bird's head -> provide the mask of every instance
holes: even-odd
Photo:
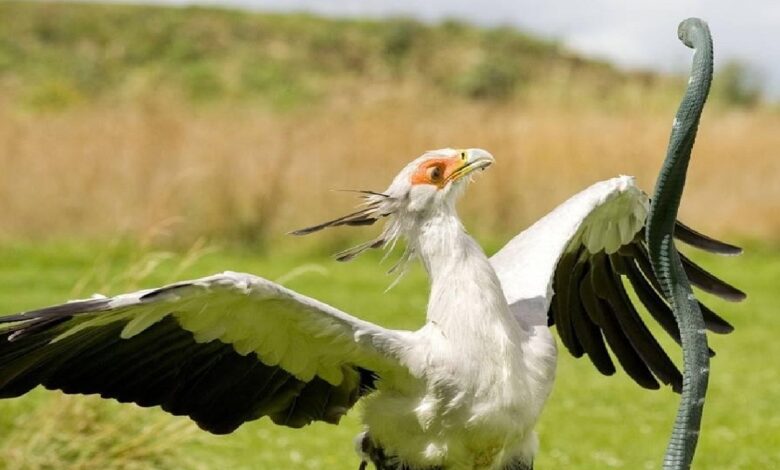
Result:
[[[484,169],[494,162],[493,156],[487,151],[480,149],[455,149],[447,148],[427,152],[404,167],[384,192],[360,191],[365,200],[358,211],[346,215],[317,225],[294,231],[293,235],[304,235],[330,227],[345,225],[355,226],[370,225],[383,218],[388,217],[388,222],[380,237],[341,253],[336,258],[346,262],[369,248],[380,248],[393,243],[399,236],[406,235],[427,219],[443,211],[453,211],[455,202],[469,180],[468,176],[475,171]]]

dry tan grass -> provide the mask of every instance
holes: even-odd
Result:
[[[468,226],[483,234],[515,232],[575,192],[597,180],[622,173],[636,175],[644,188],[650,190],[664,153],[674,109],[640,106],[632,113],[591,110],[547,109],[539,105],[454,103],[439,98],[421,99],[414,89],[384,94],[379,88],[310,109],[284,114],[246,108],[195,108],[158,97],[130,104],[73,109],[55,114],[22,114],[0,107],[0,237],[114,236],[118,233],[141,236],[159,228],[190,241],[200,235],[237,237],[246,240],[261,240],[348,210],[354,202],[348,194],[328,193],[328,189],[351,188],[382,190],[402,164],[427,149],[449,146],[487,148],[499,161],[469,192],[462,205]],[[768,113],[709,113],[704,117],[682,210],[684,220],[714,234],[777,241],[780,237],[780,137],[780,115]]]

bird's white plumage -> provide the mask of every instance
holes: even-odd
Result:
[[[418,380],[400,387],[384,382],[378,393],[368,397],[364,415],[370,434],[391,452],[403,456],[410,465],[422,468],[439,465],[448,468],[500,468],[517,459],[529,462],[535,450],[535,436],[532,429],[549,391],[548,370],[540,376],[521,349],[528,335],[512,317],[497,278],[481,248],[465,232],[453,210],[438,209],[409,239],[432,278],[426,326],[414,333],[416,341],[409,357],[412,374]]]

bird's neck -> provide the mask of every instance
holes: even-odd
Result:
[[[475,327],[482,329],[486,324],[503,325],[509,323],[510,313],[499,281],[487,257],[479,245],[464,229],[454,210],[435,215],[420,224],[410,240],[428,272],[431,283],[431,291],[428,308],[427,319],[445,330],[460,331]]]
[[[467,234],[456,213],[452,212],[439,213],[429,217],[420,223],[410,238],[411,243],[419,256],[433,284],[437,284],[453,274],[453,271],[459,271],[486,257],[474,240]]]

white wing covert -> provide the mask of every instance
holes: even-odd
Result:
[[[90,393],[147,406],[159,405],[172,414],[189,416],[203,428],[217,434],[230,432],[246,421],[268,415],[276,423],[298,428],[316,419],[335,423],[378,379],[406,373],[399,360],[408,339],[406,332],[389,330],[351,316],[335,308],[253,275],[228,272],[221,274],[109,298],[88,299],[0,318],[0,398],[22,395],[39,384],[68,393]]]
[[[661,294],[659,285],[650,265],[644,241],[644,226],[649,204],[648,196],[637,188],[632,177],[622,176],[600,182],[574,196],[516,237],[491,258],[513,313],[524,326],[543,324],[556,325],[561,341],[575,358],[586,354],[600,372],[610,376],[615,370],[608,348],[629,375],[644,388],[659,388],[658,380],[680,391],[682,378],[678,369],[650,332],[627,293],[625,279],[650,314],[675,341],[680,342],[679,330],[671,310]],[[694,286],[728,300],[737,301],[744,299],[744,293],[710,274],[682,255],[684,268]],[[695,247],[719,254],[739,254],[739,248],[707,237],[678,222],[675,235],[677,239]],[[728,333],[734,328],[710,309],[700,303],[707,328],[716,333]]]

